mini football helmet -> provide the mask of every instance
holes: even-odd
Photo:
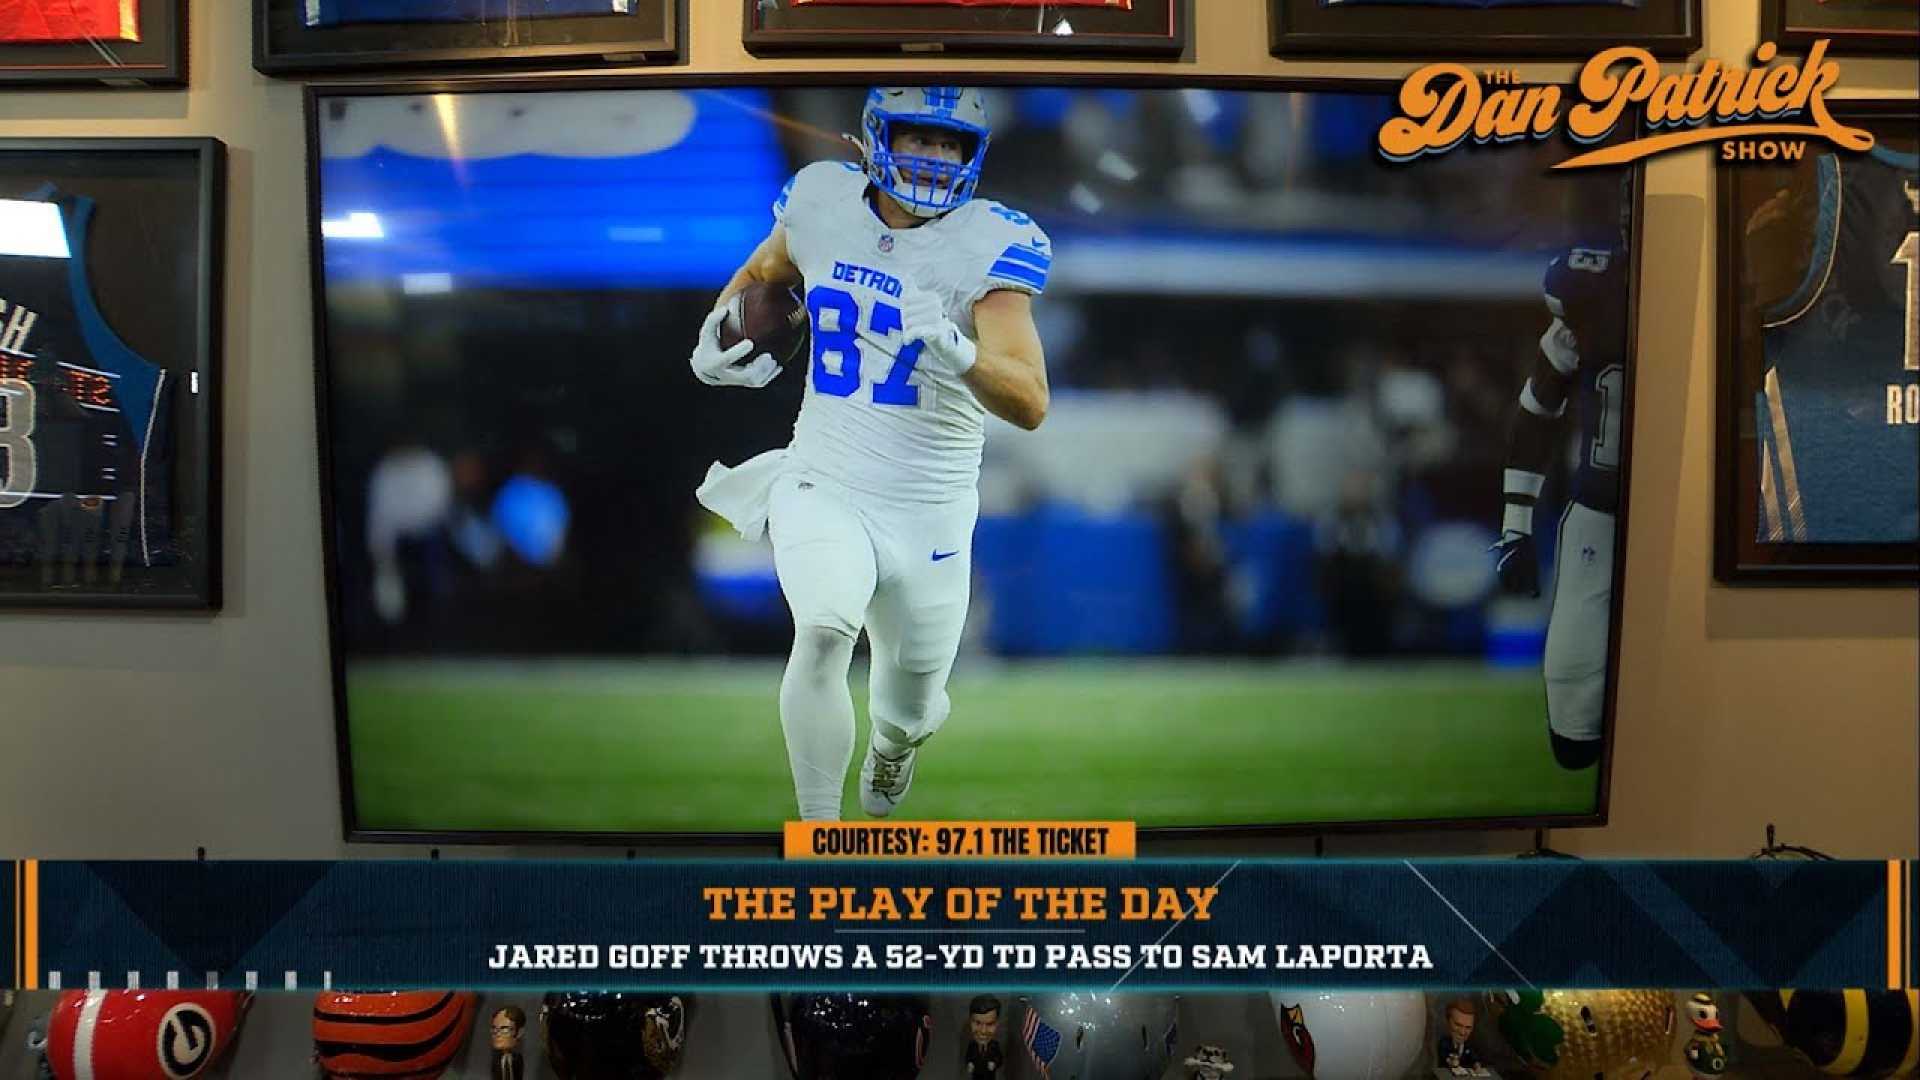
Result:
[[[1021,1046],[1011,1076],[1024,1080],[1160,1080],[1174,1060],[1180,1043],[1177,998],[1165,995],[1124,993],[1059,993],[1022,997],[1010,1013]]]
[[[1285,1045],[1299,1067],[1318,1080],[1384,1080],[1405,1076],[1420,1056],[1427,1031],[1426,998],[1418,992],[1354,991],[1350,992],[1278,992],[1268,995]]]
[[[311,1023],[316,1059],[326,1080],[370,1080],[381,1077],[427,1080],[440,1076],[465,1047],[477,1011],[478,995],[469,992],[420,991],[352,993],[328,991],[315,996]]]
[[[547,1058],[556,1075],[565,1080],[646,1080],[669,1075],[679,1063],[686,1034],[687,1008],[682,996],[664,993],[572,992],[546,994],[540,1016]]]
[[[801,993],[773,996],[777,1035],[794,1080],[911,1080],[919,1075],[927,1056],[932,1027],[929,1002],[925,997],[876,995],[860,993]]]
[[[974,197],[991,135],[983,96],[978,88],[950,86],[927,87],[876,87],[869,92],[862,114],[860,145],[869,179],[911,213],[929,219],[952,210]],[[893,152],[893,140],[897,125],[943,128],[961,134],[964,143],[963,160],[958,163]]]
[[[115,1080],[189,1080],[202,1075],[229,1048],[251,1002],[251,994],[229,991],[177,991],[105,990],[97,991],[65,991],[59,996],[48,1023],[44,1060],[57,1080],[78,1080],[96,1077]]]

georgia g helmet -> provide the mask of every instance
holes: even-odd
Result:
[[[911,214],[929,219],[954,209],[972,198],[979,182],[991,132],[983,96],[978,88],[951,86],[877,87],[869,92],[861,117],[861,135],[858,141],[870,180]],[[962,135],[963,161],[956,163],[914,155],[895,154],[891,146],[897,125],[948,129]]]
[[[178,991],[104,990],[62,992],[48,1021],[44,1060],[57,1080],[189,1080],[202,1075],[229,1048],[251,1000],[249,993],[230,991]]]

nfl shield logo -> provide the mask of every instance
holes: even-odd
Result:
[[[881,253],[889,253],[894,249],[895,243],[894,237],[890,234],[883,234],[878,241],[878,247]]]

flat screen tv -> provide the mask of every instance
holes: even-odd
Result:
[[[1549,168],[1573,151],[1555,143],[1472,146],[1405,165],[1384,159],[1373,139],[1394,108],[1391,83],[1067,79],[892,88],[787,77],[315,88],[309,100],[322,494],[345,826],[353,839],[515,841],[768,836],[792,818],[1133,820],[1146,829],[1344,830],[1597,824],[1604,820],[1617,665],[1633,369],[1636,181],[1631,173]]]

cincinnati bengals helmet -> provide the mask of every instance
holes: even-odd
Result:
[[[316,1059],[327,1080],[377,1080],[382,1077],[427,1080],[439,1076],[466,1045],[477,1009],[477,997],[474,993],[449,991],[409,991],[386,993],[323,992],[315,998],[312,1025]]]

